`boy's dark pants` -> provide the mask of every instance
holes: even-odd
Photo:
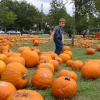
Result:
[[[60,39],[56,39],[58,38],[54,39],[55,45],[55,49],[56,47],[55,52],[58,56],[62,51],[63,47],[63,45],[62,40]]]

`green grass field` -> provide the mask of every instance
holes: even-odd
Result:
[[[44,100],[100,100],[100,77],[94,80],[90,79],[84,79],[81,75],[81,71],[79,70],[74,70],[77,74],[78,76],[78,80],[77,82],[78,86],[78,90],[75,96],[69,99],[58,99],[53,96],[51,90],[51,88],[45,89],[47,90],[42,90],[36,89],[36,88],[32,86],[31,82],[32,76],[36,70],[38,68],[36,67],[34,68],[28,68],[29,72],[30,78],[29,84],[27,85],[26,89],[35,90],[38,92],[43,96]],[[73,53],[73,57],[72,60],[79,60],[84,61],[88,59],[100,59],[100,52],[96,51],[94,55],[87,55],[86,52],[86,48],[82,47],[72,47],[70,46]],[[53,51],[55,50],[55,46],[53,42],[52,41],[50,42],[45,44],[41,44],[38,46],[36,47],[42,51]],[[54,73],[54,78],[55,80],[60,70],[63,69],[73,70],[74,69],[69,68],[71,67],[66,66],[65,62],[64,64],[63,62],[60,66],[58,71]],[[32,47],[33,46],[32,41],[28,40],[27,43],[28,41],[28,46]],[[13,46],[11,49],[14,51],[17,51],[18,46],[17,48],[17,46]],[[48,35],[40,35],[41,38],[47,38],[50,36]],[[92,46],[95,50],[97,44],[96,44]],[[25,42],[21,40],[20,40],[20,42]],[[65,42],[68,42],[66,39]]]

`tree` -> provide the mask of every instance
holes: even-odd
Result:
[[[50,10],[49,11],[48,17],[49,16],[48,18],[50,19],[51,26],[52,24],[54,26],[58,24],[60,18],[65,18],[67,22],[66,27],[65,25],[65,29],[69,29],[71,26],[72,22],[72,18],[66,11],[66,9],[65,4],[67,4],[62,1],[64,0],[52,0],[50,4],[51,6]]]
[[[8,8],[6,4],[6,0],[1,0],[0,5],[0,24],[4,26],[6,24],[13,24],[16,18],[16,14],[15,14]]]
[[[36,7],[31,4],[29,4],[25,1],[24,0],[19,2],[15,0],[16,1],[12,1],[10,0],[7,6],[9,6],[7,7],[17,15],[17,19],[15,21],[15,25],[20,27],[21,32],[23,28],[25,29],[29,29],[33,27],[33,25],[37,20],[39,11],[38,13],[38,10],[35,8]]]
[[[72,43],[72,47],[74,44],[74,40],[76,25],[79,24],[83,19],[87,19],[84,21],[87,21],[87,23],[90,17],[91,16],[95,13],[96,9],[96,7],[95,0],[73,0],[71,1],[74,5],[74,16],[73,29]]]

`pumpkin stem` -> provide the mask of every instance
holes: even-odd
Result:
[[[66,80],[70,81],[70,78],[69,77],[65,77],[65,81]]]
[[[26,78],[28,75],[28,73],[27,73],[23,75],[22,74],[22,79],[26,79]]]
[[[29,94],[25,93],[21,96],[24,97],[28,97],[28,95]]]

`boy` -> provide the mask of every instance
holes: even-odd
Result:
[[[55,27],[53,31],[50,36],[49,40],[51,40],[53,36],[53,39],[55,43],[55,49],[56,47],[55,52],[58,56],[62,51],[64,44],[63,46],[64,40],[64,34],[63,27],[65,26],[66,20],[63,18],[62,17],[59,21],[59,25]]]

